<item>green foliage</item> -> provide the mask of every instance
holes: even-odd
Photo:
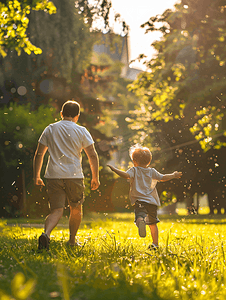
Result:
[[[54,0],[54,3],[57,9],[57,12],[54,16],[50,15],[45,15],[41,12],[32,12],[30,16],[30,25],[28,31],[34,42],[39,45],[42,50],[42,54],[38,56],[35,60],[28,65],[30,73],[35,69],[38,76],[46,74],[65,79],[69,82],[74,81],[74,76],[78,73],[82,73],[89,63],[91,57],[92,47],[94,39],[89,30],[89,25],[85,23],[85,21],[74,4],[74,1],[70,0],[64,3],[58,0]]]
[[[37,54],[41,54],[42,50],[31,43],[31,42],[26,32],[29,24],[29,20],[28,16],[32,10],[40,11],[44,11],[50,14],[56,14],[56,8],[52,1],[45,0],[25,1],[12,0],[5,3],[0,2],[0,21],[1,25],[0,34],[0,55],[4,57],[7,55],[9,49],[15,49],[19,56],[22,49],[29,55],[32,53]]]
[[[22,188],[20,183],[21,181],[22,171],[25,175],[23,179],[26,184],[25,190],[22,191],[27,194],[30,194],[33,186],[33,178],[32,165],[34,153],[37,146],[38,139],[45,127],[55,121],[53,108],[49,106],[41,106],[35,111],[30,111],[30,105],[19,105],[11,103],[8,107],[4,107],[0,109],[0,138],[1,142],[0,149],[0,156],[2,175],[0,180],[1,194],[1,204],[0,212],[2,216],[7,215],[11,216],[20,214],[22,205],[21,200]],[[33,210],[32,203],[38,200],[34,197],[29,201],[29,205],[27,208],[29,213]]]
[[[224,40],[226,33],[226,29],[224,21],[225,17],[225,8],[221,1],[209,1],[203,10],[203,1],[201,0],[195,2],[188,0],[175,5],[175,11],[167,10],[160,16],[153,17],[142,26],[148,31],[160,30],[163,34],[161,41],[156,41],[153,45],[157,51],[157,55],[149,62],[145,62],[152,72],[142,74],[129,88],[137,93],[142,99],[139,104],[140,118],[134,125],[142,127],[148,123],[158,121],[182,120],[182,123],[189,125],[191,132],[200,143],[201,148],[206,151],[213,147],[218,149],[222,146],[226,146],[225,140],[226,128],[223,121],[225,106],[225,61],[226,61]]]
[[[92,56],[91,63],[97,66],[111,66],[113,63],[112,59],[105,53],[99,53],[93,52]]]
[[[7,167],[11,166],[16,167],[18,166],[23,168],[30,159],[30,155],[34,153],[34,149],[35,149],[37,145],[37,141],[44,128],[50,123],[54,122],[54,116],[53,118],[54,109],[51,107],[40,106],[36,111],[30,111],[30,105],[18,105],[15,103],[7,107],[0,109],[1,118],[0,119],[0,126],[2,146],[1,147],[1,155]],[[30,161],[29,164],[30,167]]]
[[[108,136],[113,136],[114,140],[112,143],[112,149],[115,147],[117,150],[117,163],[122,166],[127,166],[130,159],[129,160],[128,150],[132,143],[132,138],[134,134],[134,131],[130,129],[127,120],[133,117],[130,112],[132,109],[133,111],[138,99],[133,93],[128,92],[127,85],[132,82],[119,76],[119,69],[121,72],[121,65],[116,63],[108,71],[107,69],[107,73],[114,77],[112,81],[102,92],[100,86],[97,90],[98,96],[102,101],[106,101],[111,104],[107,109],[103,109],[103,115],[99,123],[94,127],[104,133]]]
[[[86,20],[92,30],[100,30],[106,32],[104,33],[114,31],[112,27],[115,24],[111,24],[110,19],[110,12],[112,5],[111,0],[99,0],[95,1],[83,0],[76,0],[75,3],[80,12]],[[121,18],[120,14],[111,11],[111,15],[113,12],[114,22],[121,26],[121,32],[125,34],[128,32],[128,25]]]
[[[15,49],[20,56],[22,48],[29,56],[32,52],[37,55],[42,53],[43,48],[35,46],[31,41],[27,30],[30,25],[29,23],[30,19],[29,14],[30,16],[31,11],[43,11],[50,15],[55,14],[60,15],[60,12],[57,12],[57,1],[41,0],[6,0],[0,2],[0,21],[1,25],[0,32],[0,55],[4,57],[8,54],[9,50]],[[95,1],[92,6],[87,0],[77,0],[71,11],[76,10],[88,26],[90,28],[92,28],[94,23],[98,20],[106,30],[111,30],[111,26],[109,23],[109,15],[111,7],[111,1],[107,0],[101,0]],[[115,14],[115,21],[122,25],[122,32],[126,33],[129,27],[121,19],[119,14]],[[69,3],[65,3],[65,9]],[[73,22],[70,27],[74,27]],[[79,42],[75,40],[74,42]]]
[[[153,161],[151,165],[163,173],[169,173],[175,170],[183,171],[183,177],[177,181],[162,183],[158,185],[158,190],[162,197],[162,202],[167,204],[172,201],[172,194],[176,195],[177,201],[186,201],[196,193],[201,194],[207,193],[211,212],[224,207],[224,192],[225,188],[224,165],[225,148],[226,144],[225,101],[226,90],[225,85],[225,66],[226,56],[224,40],[226,32],[225,21],[225,1],[201,1],[183,0],[176,5],[174,10],[167,10],[160,16],[152,17],[143,26],[148,31],[162,31],[162,39],[153,43],[157,55],[150,61],[145,61],[150,72],[144,72],[129,87],[140,99],[129,120],[131,130],[136,130],[133,140],[149,147],[153,152]],[[166,197],[161,193],[166,191]]]

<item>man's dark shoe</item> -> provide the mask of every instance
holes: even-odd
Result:
[[[39,238],[39,242],[38,249],[40,250],[44,249],[49,250],[50,239],[49,238],[47,235],[48,234],[43,233],[42,234]]]

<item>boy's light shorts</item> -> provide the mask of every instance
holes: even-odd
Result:
[[[147,225],[151,225],[160,222],[160,221],[157,216],[157,206],[152,204],[147,203],[143,201],[136,201],[134,210],[135,214],[135,224],[136,222],[136,221],[139,217],[144,218]]]
[[[80,205],[84,202],[84,190],[85,188],[83,179],[79,179],[75,178],[77,179],[47,179],[47,190],[49,205],[51,211],[55,209],[62,208],[66,207],[65,206],[66,199],[68,200],[68,204],[71,206],[76,207]]]

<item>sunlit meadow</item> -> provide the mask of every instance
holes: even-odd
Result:
[[[192,299],[226,299],[225,246],[226,220],[201,218],[197,220],[187,218],[165,219],[159,224],[160,247],[158,251],[148,250],[148,246],[151,242],[150,231],[145,239],[140,238],[133,222],[133,214],[101,214],[88,216],[84,219],[78,236],[82,247],[78,248],[70,248],[66,243],[68,236],[68,227],[58,226],[53,232],[49,251],[37,252],[37,239],[43,228],[36,228],[31,224],[28,228],[20,225],[12,227],[1,223],[0,270],[0,299],[72,299],[76,300],[95,299]]]

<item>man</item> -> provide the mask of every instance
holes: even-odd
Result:
[[[80,114],[80,105],[75,101],[69,100],[63,104],[61,112],[61,121],[51,124],[46,127],[39,139],[37,148],[34,157],[33,165],[34,173],[34,184],[41,187],[46,186],[40,177],[40,173],[42,168],[44,155],[48,149],[49,154],[49,158],[45,174],[47,181],[47,192],[49,199],[50,212],[45,221],[45,232],[39,238],[39,249],[49,249],[50,237],[50,233],[58,223],[63,214],[66,198],[68,199],[70,209],[69,226],[70,236],[68,244],[72,246],[76,245],[75,238],[81,222],[82,214],[82,204],[84,201],[84,186],[83,179],[84,177],[81,164],[82,159],[81,152],[84,149],[89,161],[92,175],[91,186],[91,190],[95,190],[100,186],[99,177],[99,160],[94,146],[94,142],[90,134],[85,127],[80,126],[76,124]]]

